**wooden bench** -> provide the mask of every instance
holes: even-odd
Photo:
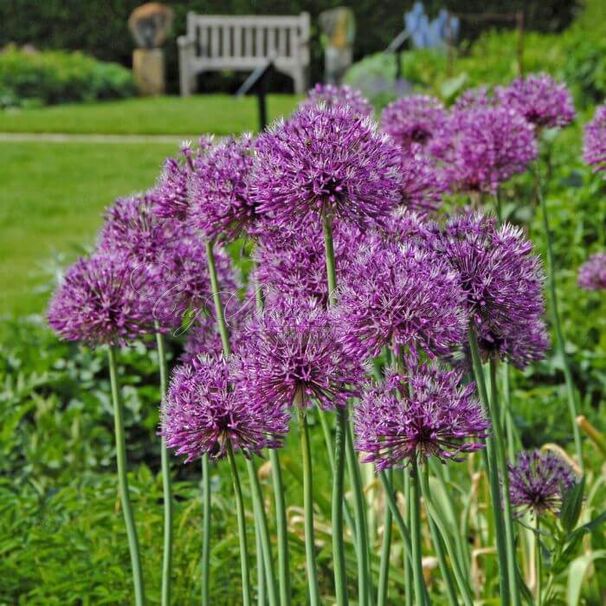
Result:
[[[297,16],[236,16],[202,15],[189,12],[187,16],[187,34],[178,38],[180,79],[181,96],[187,96],[195,91],[197,75],[203,72],[229,70],[251,71],[272,60],[276,70],[293,77],[295,93],[302,94],[307,90],[307,70],[310,60],[309,49],[310,15],[304,12]]]

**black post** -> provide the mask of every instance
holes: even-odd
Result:
[[[384,52],[393,54],[396,62],[396,73],[395,77],[397,83],[403,76],[403,59],[402,55],[405,47],[409,40],[410,36],[406,29],[404,29],[393,39]]]
[[[262,65],[255,69],[238,90],[235,96],[241,96],[251,92],[255,93],[257,98],[258,106],[259,132],[262,132],[266,127],[268,123],[267,108],[267,103],[266,98],[269,82],[273,69],[273,61],[269,60],[266,64]]]

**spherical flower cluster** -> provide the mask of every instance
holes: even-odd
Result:
[[[251,183],[258,205],[258,211],[269,215],[279,226],[298,225],[311,215],[332,215],[345,222],[366,226],[385,218],[399,202],[399,151],[384,135],[379,134],[371,121],[354,114],[347,107],[337,106],[333,107],[311,106],[300,110],[288,121],[279,123],[258,140],[258,157]]]
[[[149,332],[153,326],[150,291],[150,277],[145,268],[134,267],[125,255],[97,254],[91,257],[80,259],[69,269],[51,301],[48,312],[48,321],[52,329],[64,339],[72,341],[82,341],[92,345],[108,344],[113,345],[124,344]]]
[[[272,290],[284,296],[296,298],[312,298],[326,306],[328,299],[328,290],[325,251],[320,222],[317,218],[312,218],[295,229],[286,229],[278,233],[268,230],[264,233],[260,232],[255,254],[257,268],[255,273],[257,281],[267,291]],[[342,277],[348,270],[353,256],[364,239],[364,235],[354,226],[336,223],[333,232],[333,241],[337,274]]]
[[[417,212],[426,213],[432,212],[438,209],[442,201],[442,197],[447,188],[447,184],[442,178],[432,161],[423,153],[421,147],[415,144],[410,147],[409,151],[402,154],[401,161],[401,191],[402,197],[401,204],[407,208]]]
[[[500,107],[479,107],[468,110],[452,112],[440,130],[434,137],[429,145],[430,151],[439,161],[445,177],[453,191],[495,193],[500,185],[515,174],[524,171],[532,160],[537,156],[538,150],[533,128],[523,117],[513,110]]]
[[[252,401],[241,387],[242,383],[238,376],[238,360],[227,361],[223,358],[199,356],[189,364],[178,367],[173,374],[166,398],[162,405],[161,420],[161,432],[168,446],[176,451],[177,455],[185,455],[188,462],[199,458],[204,454],[215,460],[226,456],[230,450],[239,451],[248,456],[267,447],[274,448],[279,446],[283,436],[288,432],[288,413],[279,407],[268,407]]]
[[[598,107],[592,120],[586,125],[584,135],[584,145],[583,156],[586,163],[593,167],[594,171],[606,173],[606,104]]]
[[[355,409],[355,425],[356,447],[363,455],[363,461],[374,463],[378,471],[394,466],[409,464],[415,460],[422,462],[431,457],[435,457],[442,461],[457,460],[462,453],[475,451],[483,447],[481,440],[487,437],[489,424],[474,394],[475,384],[461,385],[461,375],[455,371],[447,371],[434,364],[414,369],[406,375],[393,371],[389,371],[383,384],[369,387],[365,392],[360,403]]]
[[[376,238],[361,250],[350,269],[351,279],[344,282],[339,294],[338,313],[347,347],[361,357],[377,355],[384,346],[394,349],[410,350],[413,354],[424,350],[429,356],[445,354],[464,341],[467,325],[467,317],[464,309],[465,295],[459,284],[458,276],[445,261],[432,252],[414,244],[399,245]]]
[[[446,119],[446,111],[442,103],[434,97],[423,95],[412,95],[397,100],[388,105],[384,110],[381,119],[381,127],[402,149],[406,150],[413,144],[426,145]]]
[[[256,217],[256,207],[249,193],[248,182],[254,159],[253,155],[254,143],[252,138],[247,135],[239,139],[228,139],[194,161],[194,169],[191,175],[189,194],[190,198],[189,217],[192,223],[206,239],[215,239],[221,237],[232,239],[238,236],[242,229],[254,222]]]
[[[205,137],[200,139],[198,146],[194,148],[187,142],[182,145],[180,157],[166,159],[163,172],[153,192],[155,201],[154,210],[159,217],[182,220],[186,218],[190,204],[189,195],[189,179],[194,167],[194,161],[204,155],[212,145],[212,138]]]
[[[565,85],[557,82],[546,74],[536,74],[523,78],[516,79],[508,87],[498,87],[495,92],[496,99],[502,106],[510,108],[521,114],[528,122],[539,128],[550,128],[566,126],[573,120],[575,113],[571,94]]]
[[[602,290],[606,289],[606,253],[603,252],[592,255],[581,267],[579,271],[578,282],[580,287],[586,290]]]
[[[249,326],[247,340],[242,346],[246,381],[246,389],[252,402],[262,405],[282,405],[288,407],[295,405],[309,407],[315,402],[326,410],[345,406],[348,398],[358,393],[357,389],[363,378],[364,370],[356,358],[347,354],[342,345],[340,333],[325,311],[312,303],[285,301],[276,308],[271,308]]]
[[[514,465],[510,466],[509,475],[510,497],[512,505],[520,510],[520,514],[527,510],[531,511],[536,515],[541,515],[548,512],[557,513],[565,493],[575,483],[576,478],[572,469],[566,462],[556,455],[550,452],[543,453],[537,450],[520,452]]]
[[[461,287],[466,293],[467,306],[478,334],[480,345],[484,353],[507,359],[519,367],[525,367],[530,361],[542,358],[549,343],[543,320],[544,306],[542,287],[544,278],[540,260],[532,253],[532,245],[518,228],[505,224],[497,228],[495,218],[478,214],[466,213],[454,217],[448,222],[445,229],[435,241],[436,247],[449,261],[458,274]]]
[[[454,111],[462,111],[480,108],[486,108],[494,105],[494,99],[492,99],[489,93],[488,88],[484,86],[468,89],[461,94],[457,99],[454,105]]]
[[[360,91],[345,85],[322,84],[318,83],[314,88],[309,91],[308,98],[300,104],[300,107],[305,107],[309,105],[318,105],[323,104],[330,107],[337,105],[345,106],[349,107],[352,112],[361,116],[368,117],[372,116],[373,112],[373,107]]]

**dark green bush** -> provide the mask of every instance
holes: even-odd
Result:
[[[37,104],[43,105],[70,102],[90,101],[99,99],[120,98],[133,95],[135,91],[134,83],[130,71],[117,64],[101,62],[79,52],[70,53],[62,51],[30,52],[9,48],[0,54],[0,106],[26,105]]]

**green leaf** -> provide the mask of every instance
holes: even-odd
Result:
[[[586,575],[589,568],[596,559],[606,558],[606,550],[600,550],[592,553],[586,554],[574,560],[571,564],[569,568],[567,588],[567,606],[578,606]]]
[[[580,482],[574,484],[566,493],[563,499],[561,511],[559,516],[562,526],[567,533],[569,533],[573,531],[578,521],[580,515],[583,502],[585,483],[585,478],[583,477]]]

